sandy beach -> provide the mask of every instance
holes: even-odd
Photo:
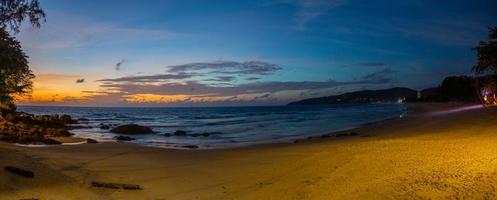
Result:
[[[454,106],[428,105],[417,105],[417,111],[406,117],[347,131],[359,133],[358,136],[333,137],[304,140],[294,144],[273,144],[234,149],[210,150],[172,150],[140,146],[122,143],[108,143],[73,145],[62,145],[47,147],[23,147],[0,142],[0,160],[2,168],[7,165],[17,166],[35,172],[35,178],[26,178],[2,170],[0,178],[0,199],[21,199],[25,198],[48,199],[453,199],[458,198],[481,199],[493,199],[497,198],[497,127],[497,108],[474,109],[457,112],[432,112],[454,109]],[[107,189],[91,187],[91,181],[115,182],[141,185],[142,190]]]

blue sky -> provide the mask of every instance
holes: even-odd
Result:
[[[469,74],[476,60],[475,52],[470,49],[487,37],[487,27],[497,25],[497,1],[395,1],[377,0],[367,1],[331,0],[216,1],[103,1],[99,2],[87,1],[39,0],[47,15],[47,21],[39,30],[27,26],[17,36],[30,58],[31,65],[37,77],[33,95],[19,102],[26,104],[89,105],[166,105],[179,106],[232,105],[277,105],[304,98],[328,95],[357,90],[403,86],[419,89],[436,86],[445,76]]]

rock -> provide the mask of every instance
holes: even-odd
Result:
[[[62,144],[61,142],[53,139],[47,138],[48,139],[44,139],[43,142],[44,144],[51,145],[57,145]]]
[[[108,125],[102,124],[101,126],[100,124],[100,129],[105,130],[110,129],[110,126]]]
[[[136,139],[128,136],[116,136],[115,139],[122,141],[131,141]]]
[[[139,185],[133,184],[128,184],[116,183],[106,182],[92,181],[91,184],[91,186],[95,187],[112,189],[116,189],[135,190],[140,190],[144,189]]]
[[[98,143],[98,141],[90,138],[87,138],[86,141],[88,143],[95,144],[93,143]]]
[[[196,145],[185,145],[181,147],[193,149],[195,149],[199,147]]]
[[[110,132],[122,134],[146,134],[153,133],[153,131],[151,128],[134,124],[128,124],[126,125],[122,125],[114,128],[110,130]]]
[[[325,134],[320,136],[322,137],[320,138],[327,138],[331,137],[331,134]]]
[[[6,114],[6,115],[4,119],[8,121],[13,122],[16,120],[16,115],[13,113],[10,113]]]
[[[175,136],[184,136],[188,133],[186,131],[180,130],[176,130],[174,133]]]
[[[65,115],[61,115],[59,118],[60,121],[65,124],[73,124],[77,123],[77,121],[72,119],[71,116],[64,114]],[[50,119],[53,117],[49,116],[48,117],[48,121],[52,121],[55,119]]]
[[[5,170],[18,175],[29,178],[34,178],[34,172],[27,170],[11,166],[7,166],[6,165]]]
[[[60,129],[50,129],[46,131],[50,131],[49,132],[48,134],[52,136],[59,137],[67,137],[72,135],[67,129],[63,128],[58,128]]]

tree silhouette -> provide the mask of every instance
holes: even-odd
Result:
[[[18,33],[20,27],[22,23],[25,19],[29,19],[29,22],[35,27],[40,27],[40,21],[45,21],[45,13],[41,8],[38,0],[0,0],[0,28],[7,29],[5,28],[10,28],[14,33]]]
[[[481,41],[478,47],[474,48],[477,52],[478,61],[477,65],[473,67],[473,71],[478,74],[482,74],[487,72],[491,72],[495,74],[497,74],[497,27],[493,27],[495,28],[489,28],[489,41]]]
[[[45,21],[45,12],[40,8],[38,0],[0,0],[0,113],[3,115],[14,110],[15,110],[14,95],[21,95],[31,91],[32,85],[32,80],[35,76],[29,68],[27,57],[23,51],[19,42],[15,38],[11,36],[7,30],[17,33],[20,31],[20,26],[24,20],[28,20],[35,27],[40,27],[40,21]]]
[[[3,109],[11,108],[13,105],[13,95],[19,94],[23,94],[30,91],[32,86],[32,79],[35,77],[29,68],[27,58],[28,58],[22,50],[20,43],[8,34],[8,32],[3,29],[0,29],[0,104],[3,104]]]

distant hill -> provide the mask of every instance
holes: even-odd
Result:
[[[299,101],[293,102],[287,105],[307,105],[330,104],[342,104],[365,103],[392,102],[396,102],[400,99],[413,99],[417,98],[417,91],[412,89],[401,87],[397,87],[393,88],[380,90],[366,90],[351,92],[333,96],[322,97],[306,99]]]

